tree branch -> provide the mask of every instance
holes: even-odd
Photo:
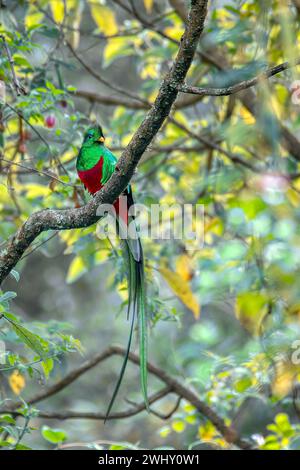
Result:
[[[300,59],[297,59],[294,63],[286,62],[270,68],[266,70],[266,71],[251,79],[245,80],[230,86],[222,88],[211,88],[199,87],[184,85],[178,88],[179,92],[187,93],[204,96],[227,96],[245,90],[258,84],[265,81],[273,76],[282,72],[290,68],[300,65]]]
[[[106,106],[123,106],[127,109],[142,110],[148,109],[151,107],[151,103],[147,103],[147,101],[136,96],[132,95],[131,99],[129,99],[124,96],[115,96],[100,94],[92,91],[84,90],[77,90],[75,94],[76,97],[85,99],[93,103],[97,103],[102,104]],[[174,109],[183,109],[196,104],[196,103],[202,98],[196,95],[188,95],[188,94],[178,98],[174,105]]]
[[[216,87],[202,87],[192,86],[184,84],[178,87],[178,91],[186,94],[197,95],[201,97],[208,96],[228,96],[239,92],[245,90],[265,81],[278,74],[293,67],[300,65],[300,58],[291,63],[285,62],[269,68],[255,77],[237,83],[229,86],[220,88]],[[130,97],[133,99],[127,99],[122,96],[120,97],[114,97],[107,95],[101,95],[97,93],[83,90],[76,91],[76,96],[87,99],[92,102],[96,102],[108,106],[123,106],[130,109],[146,109],[151,106],[150,104],[145,101],[138,101],[136,97]],[[181,109],[193,105],[198,101],[195,99],[180,99],[180,97],[175,105],[175,109]]]
[[[171,108],[177,97],[178,93],[177,88],[184,83],[185,78],[193,59],[199,39],[202,33],[207,10],[207,0],[192,0],[188,23],[181,41],[180,46],[172,67],[165,77],[158,92],[157,98],[119,160],[117,169],[103,189],[99,191],[87,205],[78,209],[57,210],[51,209],[41,211],[33,214],[23,225],[10,241],[7,246],[0,254],[0,285],[17,263],[31,243],[43,232],[49,230],[63,230],[86,227],[95,223],[98,219],[96,212],[100,204],[107,203],[112,204],[125,188],[130,180],[138,163],[147,147],[157,133],[170,112]]]
[[[85,99],[93,103],[97,103],[102,104],[106,106],[123,106],[128,109],[141,110],[149,109],[150,104],[139,101],[134,98],[130,99],[123,96],[115,96],[100,94],[95,92],[82,90],[77,90],[74,96]]]
[[[80,419],[101,420],[99,421],[110,420],[125,419],[136,415],[146,410],[145,402],[142,403],[136,404],[127,410],[111,414],[108,418],[105,413],[95,412],[86,412],[88,411],[81,412],[70,410],[56,412],[41,410],[38,411],[38,415],[33,417],[48,419],[55,419],[59,420],[76,419]],[[170,387],[165,387],[149,397],[149,404],[152,405],[166,396],[171,393]],[[164,415],[150,408],[150,412],[161,419],[168,419],[179,408],[174,406],[168,414]],[[14,416],[22,415],[22,412],[17,410],[10,410],[9,413]],[[0,410],[0,414],[8,411],[6,410]],[[178,401],[176,403],[177,406]]]
[[[242,449],[251,449],[251,444],[239,436],[236,430],[231,427],[226,425],[224,421],[212,408],[199,398],[196,392],[192,389],[186,386],[183,382],[176,379],[167,374],[164,370],[153,364],[148,361],[148,371],[162,381],[167,387],[151,396],[151,403],[153,403],[169,393],[174,393],[179,397],[183,398],[193,405],[199,413],[213,423],[220,433],[228,443],[233,444]],[[113,355],[118,355],[123,357],[126,353],[126,350],[118,346],[112,346],[101,353],[97,354],[77,368],[70,372],[61,380],[47,389],[38,393],[26,401],[29,406],[52,396],[68,386],[86,372]],[[58,413],[47,412],[40,411],[39,417],[63,419],[74,418],[103,419],[105,416],[100,413],[82,413],[70,411]],[[144,404],[139,404],[134,409],[111,415],[109,419],[118,419],[132,416],[144,410]],[[9,413],[16,414],[18,408],[24,404],[21,400],[10,404],[5,408],[0,411],[0,413]],[[128,359],[134,364],[139,365],[140,360],[138,355],[131,352]]]

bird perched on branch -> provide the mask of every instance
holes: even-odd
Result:
[[[127,265],[128,293],[128,317],[131,313],[131,323],[126,355],[123,362],[119,377],[107,410],[106,418],[108,418],[119,390],[124,374],[128,360],[136,318],[138,323],[140,356],[140,368],[141,386],[146,408],[149,409],[147,394],[147,327],[145,293],[144,263],[142,245],[136,229],[134,219],[130,214],[130,209],[134,203],[130,184],[121,197],[117,199],[114,204],[117,230],[122,233],[121,241],[122,245],[122,249]],[[109,179],[115,170],[117,159],[105,145],[105,140],[101,126],[95,125],[87,130],[80,150],[77,158],[77,162],[76,166],[79,178],[90,193],[94,194],[102,188]],[[124,237],[124,228],[128,228],[130,224],[130,230],[125,230],[127,236]],[[124,198],[126,202],[124,211]]]

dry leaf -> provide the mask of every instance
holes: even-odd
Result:
[[[164,278],[170,287],[177,297],[182,301],[185,306],[193,312],[195,319],[198,319],[200,315],[200,306],[196,298],[192,292],[190,286],[189,282],[184,279],[181,275],[165,267],[162,267],[158,269],[160,273]]]

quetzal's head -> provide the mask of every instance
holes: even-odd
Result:
[[[92,146],[96,144],[103,144],[105,140],[101,126],[97,124],[87,130],[84,136],[83,145],[84,147],[88,147]]]

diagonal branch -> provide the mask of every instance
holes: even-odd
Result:
[[[155,136],[169,114],[178,94],[177,88],[184,83],[185,78],[193,59],[199,39],[203,31],[207,10],[208,0],[192,0],[188,23],[182,38],[178,52],[172,67],[163,80],[156,99],[153,105],[146,115],[142,123],[135,133],[131,141],[123,153],[118,163],[118,169],[102,190],[100,190],[88,204],[78,209],[57,210],[53,209],[45,210],[32,214],[8,243],[7,247],[0,253],[0,285],[17,263],[31,243],[43,232],[49,230],[63,230],[86,227],[95,223],[98,219],[96,213],[100,204],[107,203],[112,204],[125,188],[133,175],[136,167],[144,152]]]

